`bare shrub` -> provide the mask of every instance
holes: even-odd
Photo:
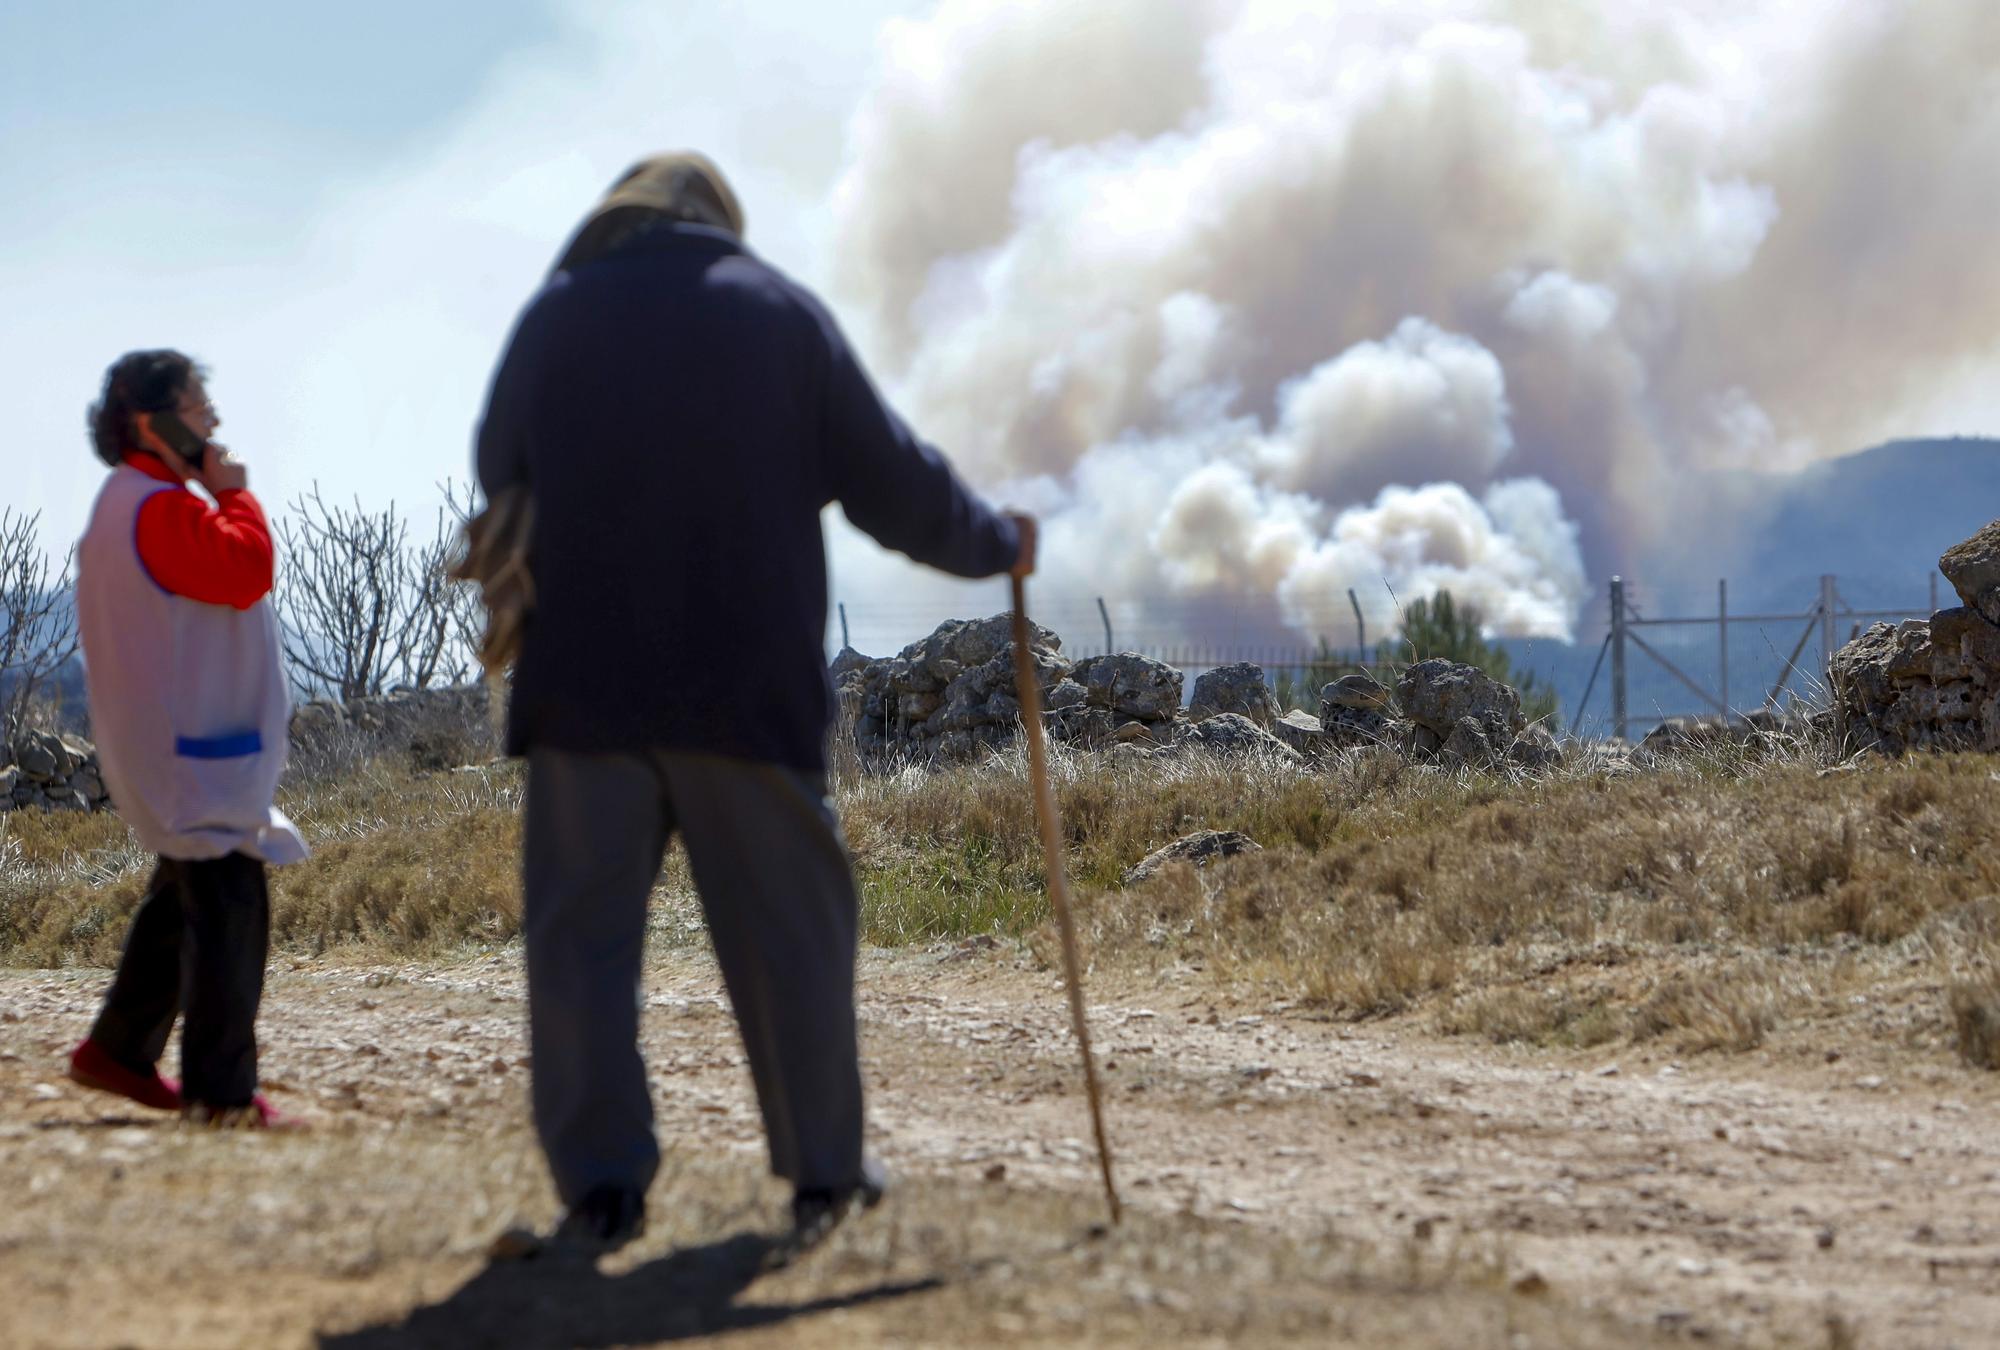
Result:
[[[448,485],[430,538],[413,543],[407,523],[393,504],[379,511],[327,503],[316,488],[295,502],[278,525],[282,561],[274,593],[294,689],[305,698],[325,693],[344,702],[381,693],[393,687],[425,688],[464,682],[472,672],[477,599],[474,588],[448,578],[446,567],[467,502],[461,502],[457,488]]]
[[[40,539],[39,512],[25,514],[0,506],[0,741],[34,720],[43,720],[55,710],[49,708],[40,719],[29,715],[39,707],[45,684],[74,657],[79,646],[73,591],[75,552],[71,548],[54,572]]]

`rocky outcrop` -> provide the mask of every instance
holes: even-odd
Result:
[[[1266,730],[1271,729],[1278,716],[1275,700],[1262,668],[1254,663],[1240,662],[1212,668],[1196,679],[1188,713],[1189,717],[1197,721],[1220,714],[1240,714]]]
[[[996,746],[1011,738],[1011,726],[1020,714],[1015,694],[1010,618],[1002,615],[979,621],[949,621],[891,658],[848,663],[836,682],[852,712],[855,745],[866,754],[923,758],[963,758],[980,745]],[[1031,649],[1044,696],[1049,697],[1068,672],[1060,654],[1060,639],[1050,630],[1031,628]]]
[[[1934,613],[1930,619],[1876,624],[1835,654],[1828,667],[1836,729],[1851,749],[1897,754],[1913,750],[2000,751],[2000,520],[1943,554],[1939,566],[1966,604]]]
[[[93,811],[110,809],[111,803],[102,776],[95,747],[82,739],[40,731],[17,732],[10,744],[0,744],[0,812],[22,809]]]
[[[1123,885],[1130,886],[1148,880],[1169,865],[1178,862],[1188,862],[1199,868],[1214,860],[1247,852],[1261,851],[1261,845],[1241,831],[1204,830],[1182,837],[1148,855],[1124,874]]]
[[[2000,625],[2000,520],[1988,524],[1973,536],[1945,552],[1940,559],[1940,570],[1953,587],[1967,608],[1975,612],[1991,624]]]

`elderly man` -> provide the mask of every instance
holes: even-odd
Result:
[[[795,1238],[808,1243],[881,1194],[881,1173],[865,1156],[854,1008],[857,896],[823,766],[832,703],[822,650],[828,592],[820,512],[831,501],[879,542],[957,576],[1027,573],[1034,566],[1034,522],[995,514],[882,402],[832,318],[811,294],[744,248],[742,211],[723,176],[701,156],[674,154],[637,164],[590,214],[519,321],[494,378],[477,445],[478,476],[489,500],[520,487],[532,495],[532,608],[522,628],[508,717],[508,750],[529,759],[523,872],[535,1121],[566,1213],[558,1235],[607,1249],[638,1234],[658,1156],[645,1070],[637,1048],[637,995],[647,899],[672,833],[681,833],[749,1061],[775,1172],[793,1183]]]

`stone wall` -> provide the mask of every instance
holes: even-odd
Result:
[[[1376,746],[1415,761],[1454,766],[1543,768],[1560,758],[1553,736],[1525,725],[1517,692],[1470,666],[1435,659],[1410,667],[1394,691],[1359,673],[1331,683],[1322,692],[1319,717],[1299,711],[1279,713],[1262,669],[1248,662],[1215,668],[1197,679],[1190,703],[1183,707],[1184,676],[1165,663],[1132,652],[1067,660],[1058,634],[1036,626],[1031,639],[1049,736],[1060,743],[1137,758],[1204,753],[1256,753],[1283,760],[1312,761],[1335,752]],[[1018,729],[1010,619],[1004,614],[981,620],[951,620],[894,657],[876,659],[845,649],[830,667],[842,711],[842,727],[865,764],[950,763],[1012,744]]]
[[[1837,729],[1850,749],[1895,754],[1916,750],[2000,752],[2000,520],[1944,554],[1939,567],[1964,604],[1935,613],[1928,619],[1876,624],[1837,653],[1829,666]]]
[[[109,809],[109,795],[103,783],[94,746],[79,738],[38,731],[25,731],[16,735],[10,744],[0,745],[0,812],[29,808],[80,811]]]

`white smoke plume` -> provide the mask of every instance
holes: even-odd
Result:
[[[914,420],[984,485],[1049,515],[1048,565],[1070,590],[1258,612],[1308,637],[1345,628],[1350,585],[1384,630],[1391,587],[1406,600],[1444,587],[1478,602],[1501,634],[1565,635],[1596,574],[1703,531],[1705,470],[1792,467],[1925,427],[1912,420],[2000,357],[2000,8],[1990,0],[1830,0],[1745,6],[1726,0],[1644,0],[1605,6],[1510,0],[1360,0],[1314,5],[1236,0],[945,0],[929,18],[889,26],[875,85],[853,122],[837,203],[841,298],[864,309],[870,352]]]

